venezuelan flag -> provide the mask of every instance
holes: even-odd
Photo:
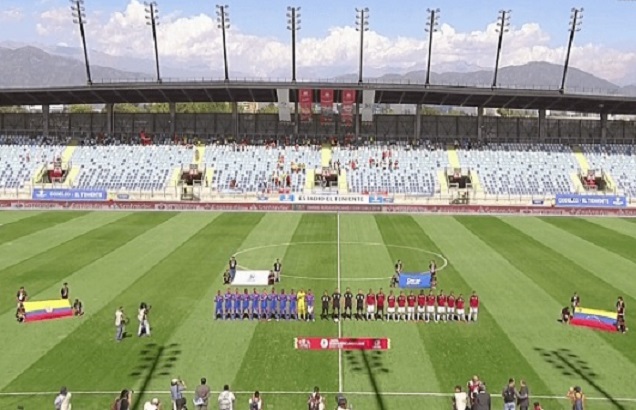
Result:
[[[617,331],[617,313],[615,312],[595,309],[580,308],[576,308],[572,320],[569,322],[573,325],[580,326],[612,332]]]
[[[72,306],[69,300],[46,300],[44,301],[39,301],[25,302],[23,305],[26,312],[25,322],[31,322],[61,318],[73,316]]]

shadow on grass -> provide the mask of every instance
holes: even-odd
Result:
[[[540,348],[534,348],[535,351],[539,352],[545,361],[561,372],[564,376],[573,377],[577,377],[585,381],[599,393],[609,400],[613,404],[616,409],[623,410],[627,409],[604,389],[593,380],[598,376],[590,367],[588,363],[572,352],[568,349],[547,350]]]
[[[170,372],[178,360],[182,352],[177,343],[173,343],[166,346],[160,346],[154,343],[148,343],[141,352],[137,366],[130,372],[129,376],[134,377],[142,377],[142,382],[139,388],[141,393],[146,391],[149,384],[154,377],[168,377],[172,374]],[[142,404],[140,401],[133,401],[132,410],[138,410]],[[170,380],[166,380],[167,386]]]
[[[383,361],[384,357],[381,351],[375,351],[371,352],[362,350],[364,351],[346,351],[344,352],[347,363],[351,371],[355,373],[366,373],[369,379],[369,381],[374,392],[377,405],[380,410],[385,410],[387,408],[378,385],[377,378],[377,374],[386,374],[390,373],[389,369],[385,367]]]

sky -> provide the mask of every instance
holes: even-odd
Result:
[[[365,43],[365,63],[368,75],[424,69],[426,63],[428,42],[424,29],[427,18],[426,8],[440,8],[438,30],[434,35],[432,64],[435,69],[446,71],[493,67],[497,40],[496,23],[499,10],[511,10],[509,31],[505,33],[501,66],[517,65],[532,61],[546,61],[563,64],[572,6],[584,8],[581,31],[577,32],[571,60],[572,65],[614,82],[636,82],[636,31],[633,27],[636,15],[636,0],[534,0],[530,1],[472,0],[423,1],[419,0],[382,1],[378,0],[359,0],[359,6],[369,8],[369,29]],[[290,5],[301,7],[301,28],[298,34],[298,78],[304,78],[356,72],[360,36],[355,30],[355,3],[344,0],[266,0],[227,0],[230,22],[228,45],[231,71],[242,75],[265,78],[290,76],[290,33],[286,28],[286,8]],[[164,64],[175,64],[216,73],[222,69],[221,31],[217,28],[215,2],[207,0],[157,0],[160,18],[159,49]],[[137,0],[85,0],[87,19],[87,38],[89,49],[121,57],[152,59],[151,33],[145,24],[143,3]],[[73,24],[68,0],[0,0],[0,43],[14,42],[48,46],[60,45],[80,47],[78,28]],[[139,72],[149,71],[145,66]]]

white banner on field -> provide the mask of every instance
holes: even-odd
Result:
[[[289,100],[289,89],[277,89],[278,110],[279,116],[279,122],[291,122],[291,110]]]
[[[295,202],[302,203],[334,203],[351,204],[355,204],[368,203],[369,201],[367,196],[359,195],[329,195],[310,194],[306,195],[297,195]]]
[[[375,90],[363,90],[362,102],[361,117],[362,122],[373,122],[373,115],[375,103]]]
[[[263,270],[254,271],[250,270],[237,270],[232,285],[243,286],[268,286],[268,281],[269,271]]]

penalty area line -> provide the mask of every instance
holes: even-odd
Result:
[[[326,395],[334,395],[340,393],[351,396],[374,396],[397,397],[444,398],[453,397],[454,393],[428,392],[347,392],[320,391]],[[58,395],[60,391],[37,391],[35,392],[0,392],[0,397],[13,396],[35,396]],[[70,391],[75,395],[99,396],[108,395],[118,395],[122,391]],[[636,403],[636,398],[620,398],[592,397],[586,396],[586,400],[597,401],[601,402],[608,401],[625,402]],[[260,391],[261,394],[270,395],[307,395],[311,392],[305,391]],[[562,400],[569,400],[566,396],[546,395],[533,395],[532,398],[537,399]],[[147,395],[170,395],[170,391],[164,390],[160,391],[151,391],[135,392],[136,395],[142,394]],[[246,395],[252,395],[255,390],[247,391],[234,391],[235,394]],[[222,391],[211,391],[212,394],[218,394]],[[183,391],[187,394],[193,394],[193,391]],[[496,400],[501,398],[492,396]]]

